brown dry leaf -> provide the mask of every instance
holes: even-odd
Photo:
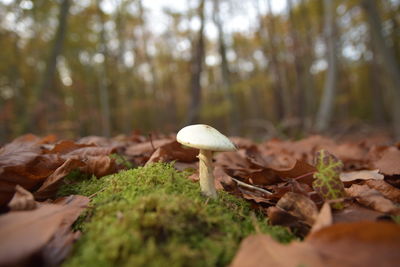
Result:
[[[0,266],[10,265],[15,265],[25,260],[34,253],[39,252],[60,228],[64,224],[71,224],[87,205],[89,199],[82,196],[71,196],[71,198],[63,204],[48,204],[31,211],[18,211],[10,212],[4,215],[0,216]]]
[[[366,206],[372,208],[377,211],[394,214],[399,212],[399,208],[394,205],[393,202],[386,198],[378,191],[370,188],[366,185],[362,185],[354,184],[349,188],[345,189],[347,194],[352,197],[355,197],[357,201],[361,204]]]
[[[83,137],[76,141],[77,144],[93,145],[99,147],[117,148],[118,149],[124,147],[129,144],[129,143],[126,137],[120,137],[118,136],[112,139],[104,137],[98,136],[85,136],[87,137]]]
[[[39,156],[40,152],[40,145],[32,142],[14,140],[14,141],[6,145],[0,149],[0,176],[4,168],[19,166],[24,166],[35,159],[35,158]]]
[[[397,203],[400,203],[400,189],[397,188],[389,184],[384,181],[380,180],[379,181],[375,180],[368,180],[364,182],[367,185],[371,188],[379,191],[382,195],[391,200]]]
[[[71,158],[67,160],[66,160],[63,165],[62,165],[54,171],[54,173],[49,176],[41,186],[34,194],[35,198],[41,200],[53,197],[57,190],[63,178],[68,175],[71,171],[80,167],[84,166],[83,162],[80,160]]]
[[[107,156],[111,154],[116,152],[116,148],[114,147],[82,147],[84,148],[79,148],[70,152],[65,155],[65,157],[69,158],[70,157],[75,157],[77,156],[82,159],[83,158],[95,157],[100,156]]]
[[[13,197],[9,203],[8,202],[8,207],[9,207],[11,211],[31,210],[36,208],[37,204],[32,194],[28,191],[19,185],[17,185],[15,189],[15,193]]]
[[[173,139],[169,138],[165,138],[163,139],[162,139],[134,144],[133,144],[127,147],[124,153],[128,158],[132,160],[138,165],[143,165],[148,161],[151,156],[156,150],[158,148],[171,142]]]
[[[378,220],[378,218],[386,214],[367,208],[364,207],[357,203],[355,203],[351,205],[342,210],[338,210],[333,213],[333,221],[334,223],[343,222],[349,222],[370,221],[374,221]]]
[[[400,173],[400,150],[395,147],[391,147],[389,148],[383,152],[382,157],[374,163],[375,168],[379,169],[381,174],[382,173],[385,175],[399,175]]]
[[[299,236],[304,237],[307,235],[310,229],[310,226],[303,221],[298,218],[299,217],[294,216],[288,212],[278,207],[272,206],[267,209],[267,214],[269,221],[272,225],[277,225],[284,226],[288,227]]]
[[[77,149],[83,148],[86,147],[90,147],[94,145],[80,144],[79,144],[71,140],[62,140],[53,146],[51,150],[45,151],[45,153],[54,154],[66,154]]]
[[[311,226],[313,225],[318,215],[318,209],[315,203],[311,199],[304,195],[292,192],[288,192],[277,202],[276,206],[288,212],[292,215],[298,218],[306,223]]]
[[[71,232],[71,226],[78,218],[81,212],[74,212],[76,213],[71,213],[71,215],[65,218],[51,240],[47,243],[40,253],[45,266],[59,266],[63,259],[65,259],[69,254],[72,248],[73,243],[80,237],[81,233],[79,232]],[[88,205],[89,199],[85,197],[79,196],[69,196],[67,197],[60,198],[53,202],[54,204],[63,205],[69,205],[73,201],[75,205],[84,207]]]
[[[191,148],[182,146],[181,144],[176,141],[171,141],[171,142],[160,147],[152,154],[150,158],[146,163],[147,164],[154,162],[167,162],[175,160],[177,161],[190,163],[198,160],[197,157],[199,150]]]
[[[214,183],[217,190],[222,190],[228,188],[234,187],[235,185],[235,184],[231,177],[227,174],[225,172],[222,167],[218,166],[216,166],[213,171],[215,179]]]
[[[344,172],[340,173],[340,178],[342,182],[349,182],[357,180],[366,180],[370,179],[377,180],[383,180],[384,178],[384,176],[378,172],[380,171],[378,170],[362,170],[360,171],[348,172]]]
[[[240,149],[244,148],[245,149],[251,147],[255,145],[254,142],[248,139],[236,136],[234,137],[229,137],[230,140],[234,143],[236,147]]]
[[[248,171],[242,170],[240,175],[239,176],[249,181],[249,183],[256,185],[271,185],[276,184],[283,181],[273,170],[269,169],[261,169],[253,170],[249,169]]]
[[[274,170],[280,177],[285,178],[297,178],[296,180],[299,182],[305,183],[311,186],[311,185],[313,181],[313,174],[316,170],[317,169],[313,166],[303,161],[301,161],[297,160],[293,162],[293,165],[285,169],[274,169]]]
[[[241,156],[241,150],[242,152],[241,148],[238,152],[231,152],[217,153],[214,158],[215,158],[216,163],[214,164],[222,166],[225,169],[229,169],[234,171],[241,170],[247,170],[251,169],[251,170],[255,169],[259,170],[261,168],[254,168],[251,163],[249,163],[247,159],[245,157]]]
[[[27,138],[19,138],[0,149],[0,206],[4,205],[11,199],[15,192],[15,186],[18,184],[29,190],[44,180],[59,163],[58,161],[54,165],[54,159],[42,156],[41,155],[40,145],[36,143],[38,141],[35,136]]]
[[[305,243],[293,242],[289,245],[284,245],[277,242],[267,235],[254,235],[248,237],[243,240],[235,257],[229,267],[258,267],[262,266],[285,267],[290,267],[303,266],[312,267],[327,266],[325,261],[320,255],[316,253],[314,247]]]
[[[113,159],[106,155],[101,155],[97,156],[87,156],[85,160],[84,161],[85,165],[79,169],[85,173],[86,173],[94,175],[99,178],[103,176],[111,174],[116,172],[117,170],[117,165],[115,161],[115,159]]]
[[[315,232],[325,227],[332,225],[333,221],[333,219],[331,207],[329,203],[327,202],[325,202],[322,207],[317,217],[313,226],[312,227],[310,232]]]
[[[392,223],[380,222],[362,222],[358,223],[345,223],[333,225],[322,229],[313,233],[303,242],[294,241],[288,245],[281,244],[266,235],[256,235],[246,238],[242,243],[230,267],[254,267],[263,266],[286,267],[302,266],[315,267],[335,266],[348,267],[354,267],[358,266],[369,267],[381,266],[386,267],[397,266],[400,261],[400,226]]]
[[[305,242],[312,245],[325,257],[330,258],[342,266],[378,266],[382,267],[397,266],[400,261],[400,230],[400,226],[393,223],[385,222],[357,222],[355,223],[340,223],[324,228],[319,231],[312,233],[306,238]]]

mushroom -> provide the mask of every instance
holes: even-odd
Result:
[[[217,195],[214,183],[212,160],[213,151],[233,151],[237,150],[234,144],[224,135],[214,128],[210,126],[202,124],[197,124],[184,127],[177,134],[177,141],[182,144],[189,147],[200,149],[198,157],[199,161],[199,174],[201,191],[203,195],[216,199]]]

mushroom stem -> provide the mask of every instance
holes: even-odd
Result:
[[[209,150],[200,149],[199,156],[198,154],[199,162],[199,173],[201,192],[206,196],[211,198],[215,198],[218,196],[217,195],[214,183],[214,179],[212,162],[212,158],[213,152]]]

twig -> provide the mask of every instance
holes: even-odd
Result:
[[[295,180],[297,180],[313,174],[316,172],[314,171],[310,172],[309,172],[299,176],[292,178]]]
[[[105,187],[103,188],[98,191],[94,193],[87,197],[90,199],[91,199],[99,193],[105,190],[107,188]]]
[[[269,195],[273,194],[273,193],[267,190],[251,185],[238,180],[232,177],[233,180],[238,183],[238,185],[259,191]]]
[[[152,135],[150,132],[148,135],[149,137],[151,146],[153,150],[153,152],[157,149],[154,147]]]

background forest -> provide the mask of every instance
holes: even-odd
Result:
[[[400,131],[400,1],[390,0],[198,0],[161,1],[141,0],[0,0],[0,143],[27,132],[41,134],[54,133],[64,137],[127,134],[134,130],[166,132],[176,131],[185,124],[199,122],[210,124],[230,135],[246,135],[255,138],[274,136],[300,136],[311,131],[319,132],[357,130],[365,126],[388,129],[399,138]]]

